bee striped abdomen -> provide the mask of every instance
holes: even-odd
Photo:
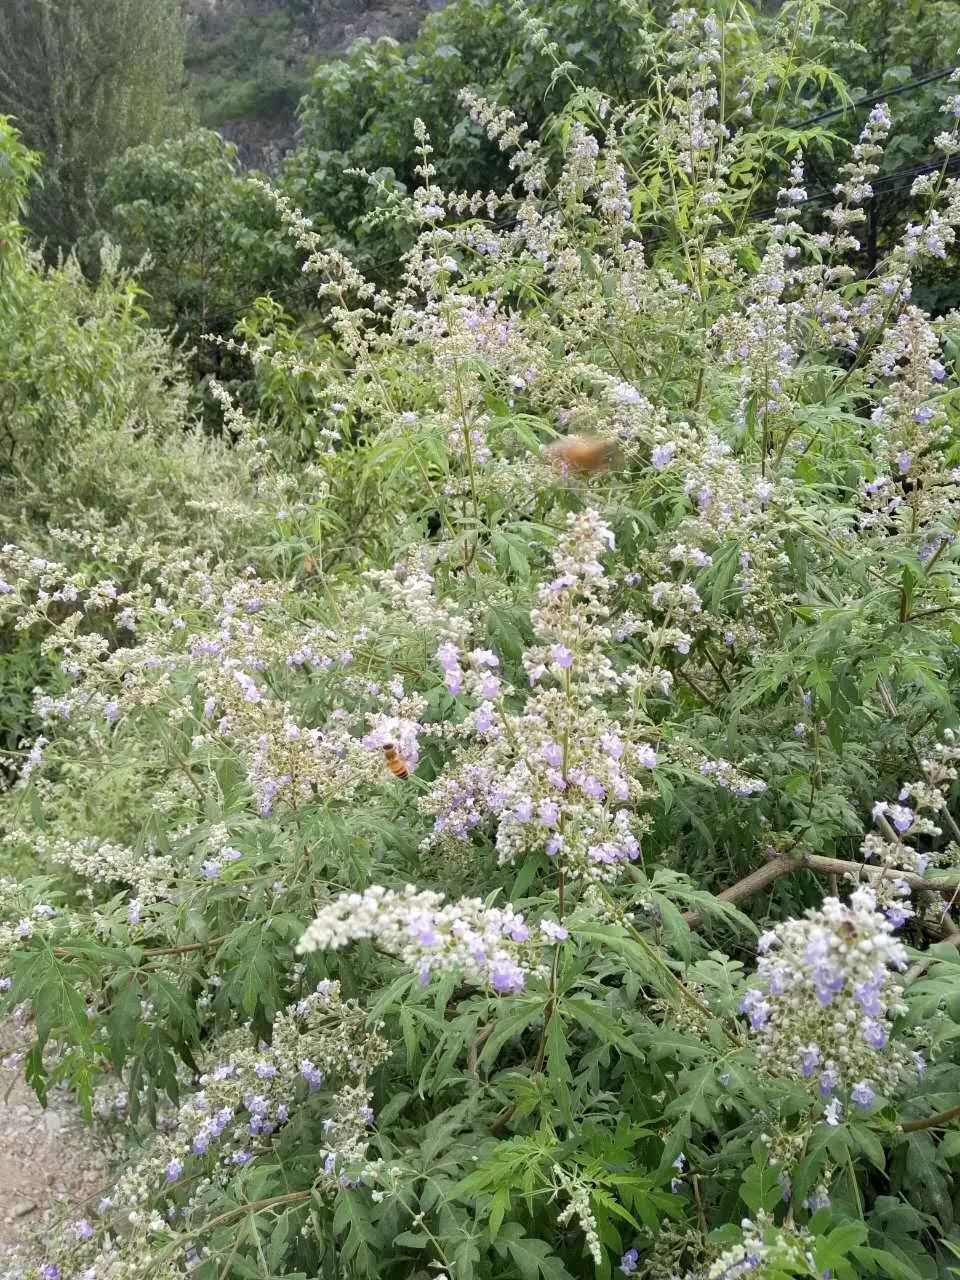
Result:
[[[393,745],[389,744],[383,748],[386,765],[390,772],[396,777],[404,780],[409,777],[409,769],[407,764],[399,754]]]

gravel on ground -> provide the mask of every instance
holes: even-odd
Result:
[[[108,1157],[105,1145],[95,1126],[87,1126],[74,1099],[65,1088],[52,1088],[45,1109],[23,1077],[22,1055],[32,1042],[32,1030],[28,1022],[14,1017],[0,1021],[0,1184],[0,1273],[31,1245],[55,1219],[68,1212],[82,1217],[88,1200],[95,1202],[108,1182]]]

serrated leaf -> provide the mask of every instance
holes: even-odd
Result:
[[[510,1002],[510,1011],[496,1018],[495,1027],[479,1055],[479,1063],[487,1069],[491,1066],[506,1043],[522,1034],[529,1026],[543,1017],[546,1003],[546,998],[529,997],[521,1001],[514,1000]]]
[[[551,1252],[549,1247],[544,1241],[524,1235],[520,1224],[511,1222],[505,1226],[502,1233],[494,1243],[494,1247],[501,1256],[508,1256],[516,1267],[522,1280],[539,1280],[540,1275],[546,1280],[573,1280],[569,1272],[558,1257]]]
[[[591,1032],[603,1044],[609,1043],[613,1044],[624,1053],[637,1057],[643,1056],[639,1048],[619,1027],[615,1018],[596,1002],[586,997],[572,997],[563,999],[562,1008],[569,1014],[585,1029]]]
[[[769,1212],[783,1201],[783,1192],[777,1173],[771,1166],[763,1167],[752,1165],[745,1170],[741,1178],[740,1196],[744,1203],[755,1213],[759,1211]]]
[[[495,1239],[503,1222],[506,1213],[510,1206],[511,1199],[509,1190],[505,1187],[500,1187],[494,1192],[489,1211],[488,1228],[491,1240]]]

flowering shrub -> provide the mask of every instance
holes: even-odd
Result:
[[[740,1005],[763,1044],[762,1067],[774,1075],[813,1078],[821,1096],[834,1098],[826,1112],[828,1123],[836,1123],[843,1106],[833,1095],[842,1087],[859,1107],[868,1108],[876,1101],[875,1085],[895,1090],[905,1066],[903,1051],[886,1053],[893,1018],[906,1011],[896,994],[891,997],[888,970],[906,968],[905,950],[892,936],[892,924],[877,912],[874,891],[862,886],[851,897],[850,907],[828,897],[820,911],[809,911],[807,920],[791,920],[760,936],[758,974],[766,982],[767,992],[751,987]]]
[[[649,43],[650,98],[623,106],[584,90],[569,113],[559,166],[509,110],[468,93],[463,107],[502,148],[514,184],[505,192],[446,192],[437,182],[427,130],[417,126],[420,187],[403,209],[420,230],[395,292],[377,289],[282,198],[278,208],[314,276],[330,341],[309,352],[240,336],[230,344],[278,383],[308,381],[319,404],[311,465],[292,469],[287,445],[217,389],[234,465],[206,527],[90,546],[82,517],[44,552],[10,543],[0,553],[0,627],[44,662],[0,812],[11,863],[0,900],[2,998],[35,1018],[36,1043],[21,1065],[39,1092],[68,1081],[90,1113],[110,1113],[136,1149],[113,1190],[20,1269],[25,1280],[314,1275],[554,1280],[585,1276],[942,1275],[956,1242],[958,894],[956,544],[959,484],[953,316],[933,320],[912,301],[913,276],[954,244],[960,185],[946,170],[916,183],[927,210],[867,279],[850,266],[891,117],[881,105],[870,110],[824,219],[806,216],[802,134],[753,122],[752,105],[775,89],[783,101],[817,71],[790,52],[817,6],[786,3],[763,61],[743,11],[678,9]],[[781,193],[771,217],[747,218],[753,191],[770,180]],[[940,151],[959,147],[953,97]]]

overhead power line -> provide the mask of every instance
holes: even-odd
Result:
[[[927,84],[946,79],[955,73],[956,67],[950,67],[915,79],[902,85],[866,96],[839,107],[826,110],[787,127],[798,130],[818,122],[862,107],[875,105],[890,98],[908,93]],[[874,196],[896,189],[917,176],[939,170],[944,162],[938,162],[903,168],[875,179],[871,185]],[[798,202],[798,207],[829,199],[835,195],[833,189],[826,189]],[[747,221],[761,221],[775,215],[778,210],[775,206],[752,213]],[[376,258],[371,265],[375,267],[402,262],[402,257]],[[496,225],[497,230],[510,230],[518,225],[519,219],[514,217]],[[953,156],[946,163],[947,172],[953,174],[960,165],[960,157]],[[665,232],[654,229],[647,242],[654,243],[665,236]],[[628,184],[631,191],[636,184]]]
[[[929,83],[948,78],[956,68],[951,68],[933,72],[897,87],[881,91],[853,101],[845,105],[820,112],[790,127],[796,129],[801,129],[818,122],[864,106],[871,106],[886,100],[912,91]]]
[[[873,179],[870,185],[874,196],[899,188],[917,177],[944,169],[952,176],[960,165],[960,154],[949,158],[900,169]],[[836,197],[836,193],[832,187],[808,196],[791,207],[796,207],[816,203]],[[774,216],[780,206],[773,206],[766,209],[756,211],[750,215],[749,220],[760,221]]]

